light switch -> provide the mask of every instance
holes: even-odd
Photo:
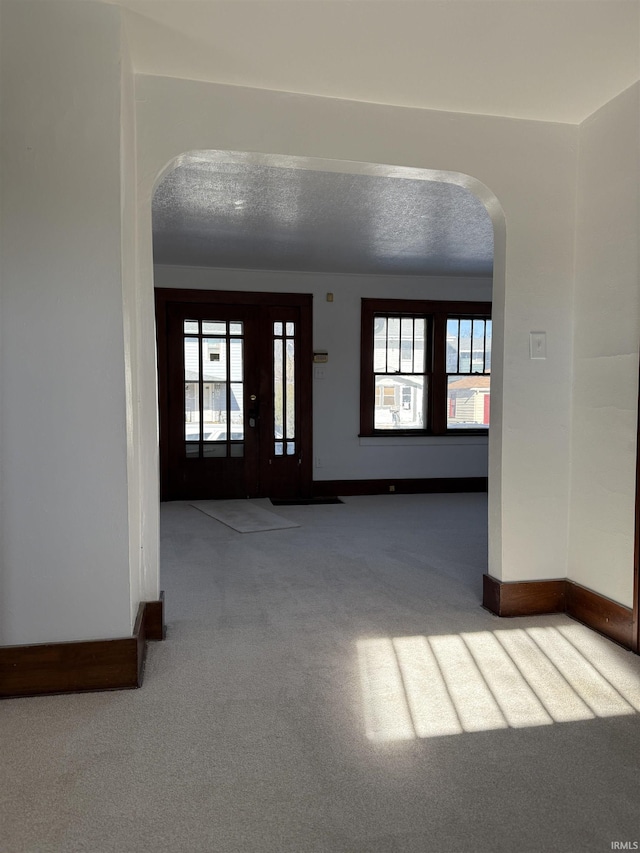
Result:
[[[530,332],[530,359],[546,359],[547,355],[546,340],[546,332]]]

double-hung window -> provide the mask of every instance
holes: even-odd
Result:
[[[443,302],[407,300],[362,299],[361,359],[361,435],[422,434],[440,435],[462,431],[482,432],[488,430],[490,406],[491,339],[491,303]]]

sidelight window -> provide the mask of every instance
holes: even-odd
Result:
[[[274,456],[296,455],[295,414],[295,322],[273,322],[273,380],[274,398],[273,403]]]

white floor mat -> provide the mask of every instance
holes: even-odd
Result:
[[[209,500],[190,502],[190,505],[235,530],[242,533],[247,533],[299,527],[297,523],[292,522],[266,509],[254,502],[247,500]]]

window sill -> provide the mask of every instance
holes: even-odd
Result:
[[[358,436],[360,446],[406,446],[410,447],[421,446],[481,445],[485,447],[488,443],[488,433],[461,434],[457,432],[453,432],[442,435],[428,435],[424,434],[410,435],[395,435],[390,430],[388,435]]]

